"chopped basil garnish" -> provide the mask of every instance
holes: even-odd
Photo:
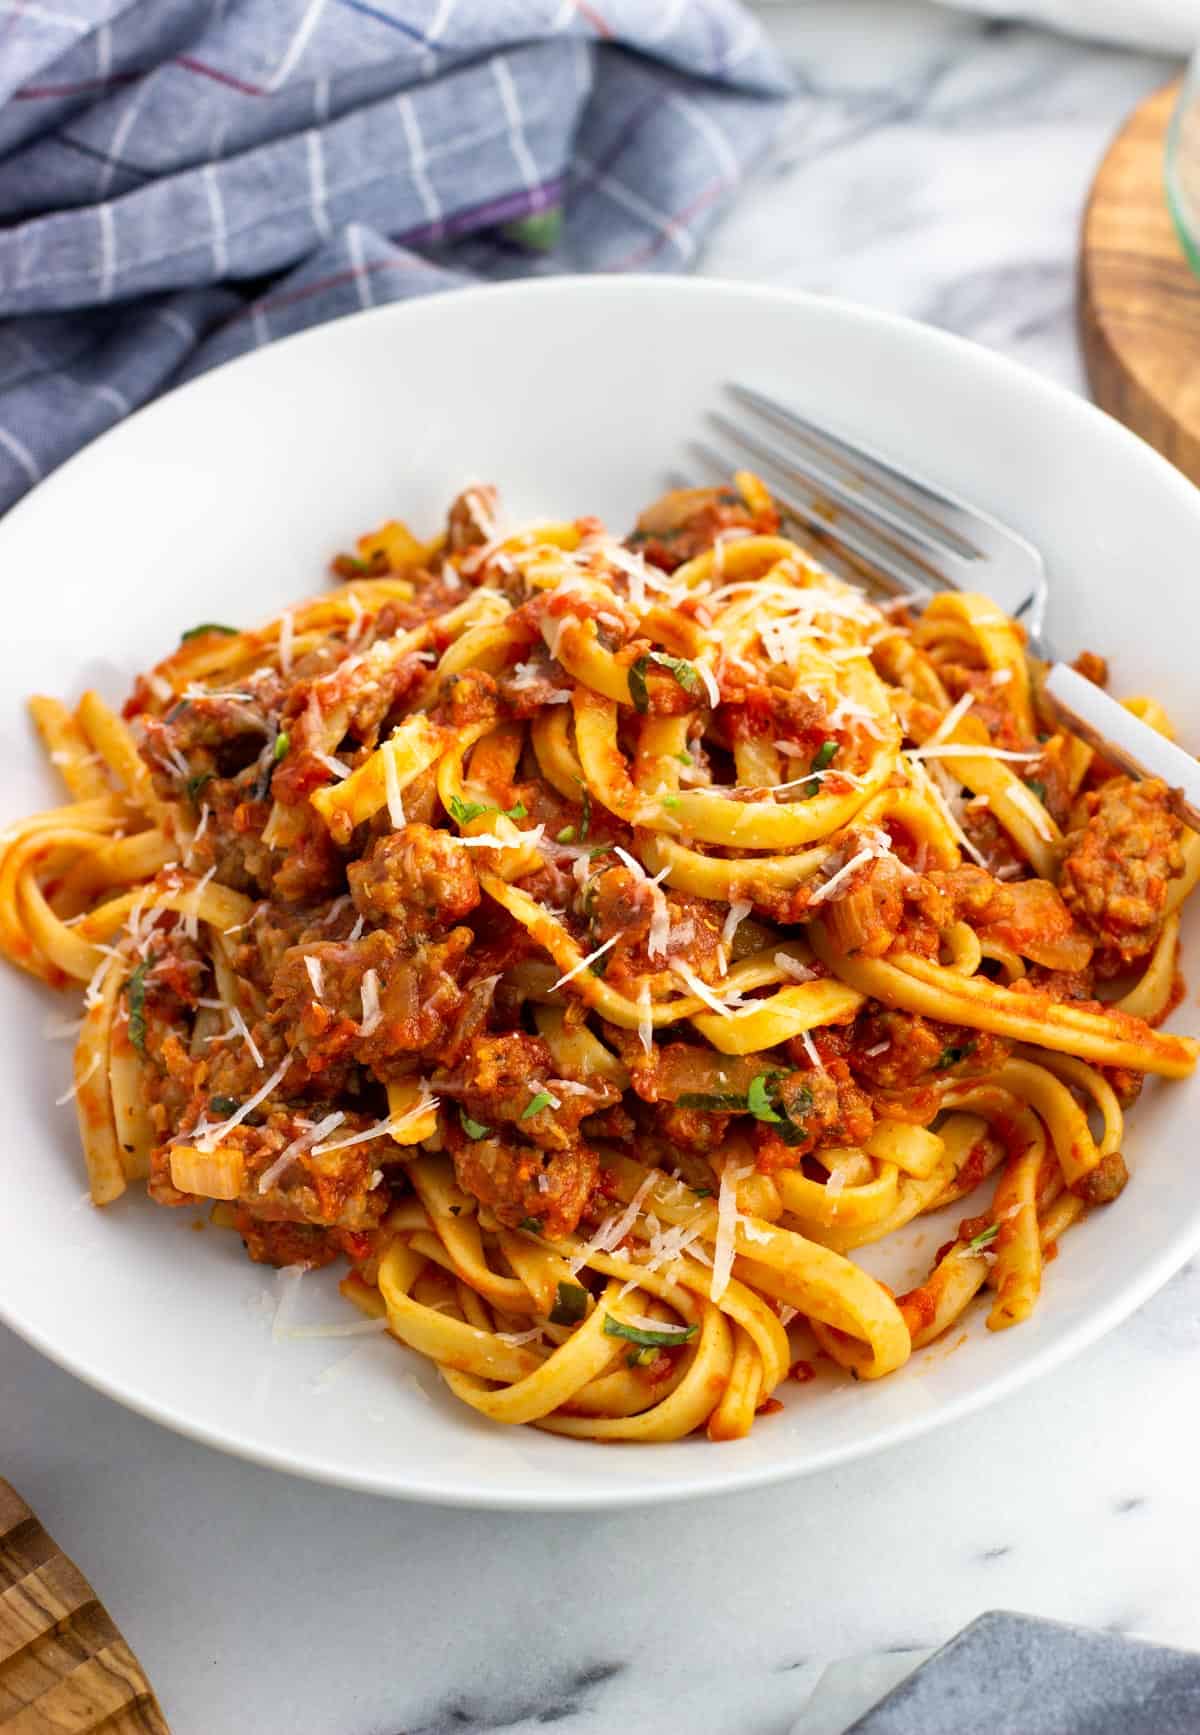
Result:
[[[644,714],[648,709],[649,697],[645,674],[649,664],[649,655],[643,655],[637,659],[628,671],[628,682],[631,701],[636,711]]]
[[[209,634],[215,633],[227,636],[237,636],[239,629],[225,624],[213,622],[206,622],[184,631],[181,635],[181,643],[185,643],[195,638]]]
[[[588,839],[590,829],[592,809],[590,791],[586,784],[581,784],[581,821],[579,829],[579,839],[582,843]]]
[[[449,809],[452,817],[459,825],[464,825],[477,818],[490,813],[502,812],[511,819],[516,820],[526,817],[528,809],[519,801],[509,809],[501,810],[493,805],[475,802],[468,802],[457,796],[450,796]]]
[[[622,1338],[641,1347],[673,1347],[687,1342],[697,1335],[700,1326],[694,1324],[676,1329],[650,1330],[628,1324],[606,1313],[603,1330],[605,1335]]]
[[[211,1097],[209,1103],[210,1110],[215,1114],[229,1116],[236,1112],[240,1106],[239,1100],[230,1096],[218,1094]]]
[[[735,1093],[710,1093],[686,1092],[680,1094],[676,1100],[677,1106],[687,1109],[707,1111],[744,1112],[750,1105],[746,1095]]]
[[[828,768],[837,752],[838,746],[837,741],[826,739],[821,745],[813,759],[809,771],[821,773]],[[801,795],[808,800],[818,792],[819,783],[814,779],[802,786]]]
[[[770,1088],[778,1083],[773,1075],[762,1074],[755,1077],[750,1083],[747,1094],[747,1105],[751,1113],[760,1121],[777,1124],[782,1123],[783,1117],[772,1108],[768,1093]]]
[[[1026,786],[1040,801],[1045,802],[1047,793],[1046,785],[1041,780],[1034,778],[1028,778],[1023,780]]]
[[[290,737],[288,732],[281,730],[277,736],[274,744],[273,755],[274,760],[277,764],[285,757],[290,745]]]
[[[542,1229],[542,1223],[540,1219],[535,1217],[526,1217],[521,1219],[518,1226],[520,1229],[531,1233],[540,1234]]]
[[[694,665],[685,659],[674,657],[661,652],[652,652],[649,657],[651,661],[671,673],[681,688],[690,695],[697,696],[703,691],[703,684],[700,676]]]
[[[461,1126],[464,1133],[469,1139],[476,1141],[489,1136],[492,1131],[489,1127],[471,1118],[461,1106],[459,1112]]]
[[[961,1045],[951,1045],[944,1049],[933,1070],[945,1070],[957,1064],[971,1055],[975,1051],[976,1043],[973,1039]]]
[[[973,1253],[979,1251],[991,1243],[997,1237],[999,1230],[999,1225],[991,1224],[965,1244],[963,1251],[967,1253]]]
[[[690,1189],[696,1198],[706,1198],[712,1196],[712,1188],[694,1188]]]
[[[187,778],[185,784],[185,791],[188,798],[194,801],[200,790],[214,777],[214,773],[206,771],[194,775]]]
[[[779,1073],[759,1074],[752,1079],[746,1093],[682,1093],[675,1099],[678,1107],[706,1111],[731,1113],[750,1112],[757,1120],[779,1127],[778,1136],[787,1144],[797,1144],[807,1135],[801,1118],[812,1105],[812,1092],[806,1087],[799,1087],[791,1091],[787,1103],[781,1098]],[[708,1190],[692,1189],[700,1196],[707,1196]]]
[[[661,804],[666,809],[675,809],[679,807],[681,803],[681,798],[675,794],[662,797]]]
[[[581,1285],[559,1281],[556,1286],[556,1299],[549,1315],[549,1322],[560,1325],[571,1325],[579,1323],[587,1316],[588,1293]]]
[[[806,1086],[789,1091],[786,1101],[780,1092],[778,1105],[783,1117],[775,1133],[785,1145],[792,1146],[800,1144],[809,1136],[803,1119],[813,1104],[812,1092]]]
[[[130,974],[126,986],[128,1013],[128,1031],[130,1042],[139,1053],[145,1054],[146,1021],[145,1016],[145,977],[150,964],[150,959],[143,959]]]
[[[687,750],[683,748],[676,756],[679,762],[686,766],[691,766],[694,762],[692,754]]]
[[[549,1092],[543,1090],[537,1093],[522,1112],[519,1118],[523,1121],[531,1118],[545,1108],[552,1105],[554,1100]]]
[[[465,825],[474,819],[494,810],[486,804],[466,801],[456,795],[450,797],[449,807],[452,818],[461,825]]]
[[[628,682],[631,701],[638,713],[645,713],[649,706],[649,695],[646,676],[651,663],[671,674],[684,692],[697,697],[704,691],[702,679],[694,665],[686,660],[655,651],[642,654],[628,670]]]
[[[561,844],[568,844],[573,843],[576,839],[577,833],[575,825],[566,825],[555,834],[555,841]]]

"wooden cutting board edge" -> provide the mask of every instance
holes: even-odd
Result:
[[[1078,322],[1086,370],[1095,401],[1151,444],[1194,482],[1200,483],[1200,277],[1192,270],[1172,220],[1165,191],[1164,162],[1166,136],[1181,81],[1176,80],[1143,101],[1128,118],[1108,150],[1093,183],[1084,216],[1079,275]]]
[[[0,1477],[0,1732],[4,1735],[170,1735],[168,1724],[139,1662],[82,1573],[61,1550],[11,1485]]]

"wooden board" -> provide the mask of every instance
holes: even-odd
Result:
[[[138,1661],[78,1568],[64,1555],[12,1487],[0,1477],[0,1732],[4,1735],[154,1735],[169,1735],[168,1725]]]
[[[1092,186],[1084,221],[1079,292],[1079,325],[1088,376],[1096,401],[1175,463],[1192,480],[1200,484],[1200,280],[1189,264],[1170,216],[1164,186],[1164,141],[1179,87],[1178,80],[1144,101],[1131,115],[1109,149]]]

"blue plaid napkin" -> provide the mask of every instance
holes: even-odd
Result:
[[[543,271],[684,270],[694,261],[707,228],[769,136],[788,80],[755,21],[735,0],[36,0],[0,1],[0,511],[95,435],[162,390],[235,355],[345,312],[486,279]]]

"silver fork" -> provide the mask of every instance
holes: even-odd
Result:
[[[1042,631],[1049,584],[1040,550],[1008,525],[874,449],[824,427],[763,392],[741,384],[728,385],[736,414],[714,411],[708,417],[719,443],[692,441],[691,451],[720,478],[748,464],[763,476],[781,510],[823,558],[832,554],[845,577],[893,597],[910,596],[920,603],[936,590],[978,591],[989,595],[1005,613],[1024,622],[1033,654],[1051,661]],[[1174,810],[1185,823],[1200,832],[1200,762],[1163,737],[1071,667],[1053,660],[1045,684],[1045,694],[1062,724],[1133,777],[1163,779]]]

